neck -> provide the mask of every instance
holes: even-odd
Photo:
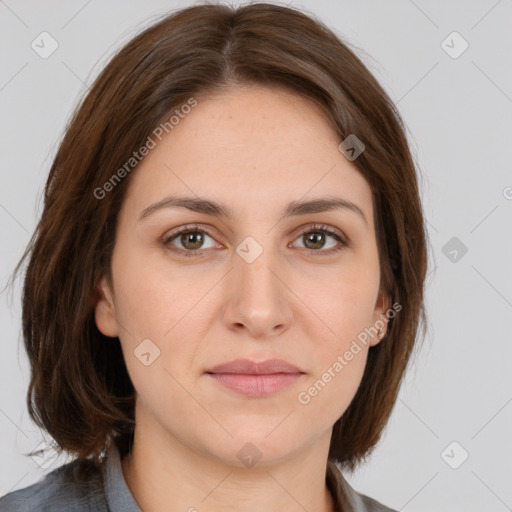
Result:
[[[195,512],[207,509],[212,512],[236,509],[241,512],[277,511],[298,512],[334,512],[334,502],[326,484],[327,451],[321,449],[329,446],[330,432],[308,450],[292,458],[271,464],[262,465],[258,464],[250,468],[232,465],[213,456],[195,451],[167,433],[165,441],[152,430],[152,435],[145,435],[140,428],[136,428],[132,450],[121,462],[124,477],[128,486],[139,506],[145,512],[155,512],[163,510],[170,512]],[[319,452],[326,456],[319,457]]]

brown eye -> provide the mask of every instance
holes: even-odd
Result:
[[[331,254],[340,250],[349,245],[347,241],[342,238],[340,234],[328,226],[311,226],[307,228],[300,234],[299,239],[301,239],[305,249],[309,249],[311,253],[318,253],[323,255],[327,254]],[[329,239],[334,239],[337,243],[332,244],[326,249],[324,249]]]
[[[215,243],[211,235],[208,234],[205,230],[192,226],[185,226],[164,239],[163,244],[170,249],[186,256],[193,256],[202,253],[204,249],[215,247]],[[211,238],[212,242],[209,247],[205,247],[205,237]],[[169,247],[171,245],[174,247]]]
[[[313,249],[321,249],[325,245],[327,236],[329,236],[324,233],[318,232],[310,232],[302,235],[306,248]]]
[[[204,234],[200,232],[190,232],[179,235],[180,242],[184,248],[194,250],[199,249],[204,242]]]

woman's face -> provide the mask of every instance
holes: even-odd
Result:
[[[130,184],[119,215],[112,261],[113,289],[103,280],[98,284],[103,294],[95,309],[97,326],[106,336],[119,337],[129,374],[137,393],[137,417],[143,417],[145,433],[179,441],[197,452],[230,464],[240,464],[240,452],[254,450],[265,464],[292,456],[321,439],[329,441],[333,425],[348,407],[361,381],[369,347],[379,342],[378,336],[364,336],[365,330],[374,326],[390,306],[389,298],[379,295],[379,266],[370,187],[356,168],[338,149],[340,141],[315,104],[287,91],[252,86],[203,99],[162,138],[129,177]],[[257,362],[279,358],[297,367],[301,374],[260,376],[208,374],[216,365],[242,358]],[[170,197],[221,203],[231,215],[219,216],[213,208],[197,209],[173,206],[146,209]],[[299,203],[336,198],[353,203],[361,210],[338,208],[322,211],[292,208]],[[187,227],[188,235],[174,235],[179,228]],[[336,235],[319,231],[324,226]],[[335,235],[349,243],[345,247]]]

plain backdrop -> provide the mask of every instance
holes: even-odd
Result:
[[[367,1],[304,0],[290,3],[315,15],[346,40],[361,50],[358,54],[395,101],[407,125],[411,145],[419,166],[421,191],[432,247],[427,289],[429,331],[423,349],[408,372],[392,417],[377,448],[362,469],[346,477],[357,490],[404,512],[500,512],[512,509],[512,380],[510,366],[512,358],[512,169],[512,74],[510,57],[512,53],[511,0],[454,1],[450,2],[421,0]],[[0,120],[0,174],[1,283],[3,287],[29,240],[42,209],[42,192],[55,151],[73,107],[115,50],[161,14],[196,2],[153,0],[114,1],[82,0],[44,2],[0,0]],[[43,435],[28,419],[25,402],[29,373],[21,338],[20,282],[10,303],[6,292],[0,300],[1,344],[0,373],[0,495],[32,484],[54,467],[22,454],[40,444]],[[45,59],[31,45],[46,31],[59,47]]]

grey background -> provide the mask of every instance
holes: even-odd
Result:
[[[430,326],[426,343],[408,373],[388,427],[364,469],[346,477],[356,489],[396,509],[406,511],[474,511],[499,512],[512,509],[512,380],[510,366],[512,351],[512,231],[512,176],[511,167],[512,75],[509,57],[512,53],[512,0],[451,2],[410,0],[349,2],[329,0],[292,1],[293,5],[313,13],[348,41],[362,50],[358,53],[397,104],[407,124],[411,145],[421,170],[420,183],[433,254],[427,281],[427,298]],[[0,174],[1,283],[3,287],[28,242],[42,208],[42,190],[55,152],[74,105],[116,49],[162,13],[196,2],[152,0],[122,1],[76,0],[64,2],[0,0],[1,73],[0,78]],[[22,454],[40,444],[43,434],[29,421],[25,404],[28,368],[20,337],[20,282],[10,303],[7,292],[1,295],[0,422],[0,495],[30,485],[59,464],[33,459]],[[44,60],[30,46],[42,31],[48,31],[60,46],[51,56]],[[455,30],[470,44],[458,58],[451,58],[441,43]],[[444,45],[452,46],[451,53],[461,49],[461,42],[451,36]],[[457,469],[449,467],[460,463],[463,449],[470,455]]]

